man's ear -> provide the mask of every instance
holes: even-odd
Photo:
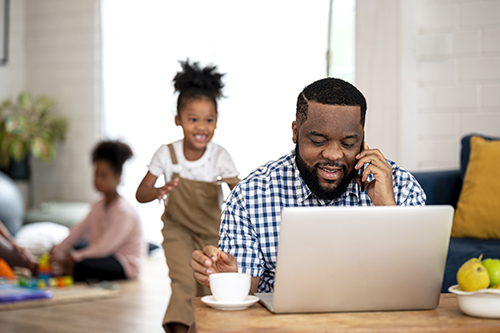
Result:
[[[292,124],[293,138],[292,136],[293,143],[297,144],[297,138],[298,130],[297,126],[296,121],[293,121]]]
[[[180,126],[181,124],[179,117],[176,115],[175,118],[175,124],[176,126]]]

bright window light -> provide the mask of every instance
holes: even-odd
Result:
[[[102,129],[103,137],[109,139],[121,139],[130,144],[135,154],[134,159],[126,163],[120,192],[135,205],[141,215],[147,239],[161,244],[161,216],[163,209],[158,203],[140,204],[135,201],[135,191],[147,171],[147,166],[159,146],[182,138],[182,130],[174,125],[176,96],[173,92],[172,79],[180,67],[178,61],[189,58],[203,65],[216,64],[221,72],[226,73],[224,93],[226,97],[220,101],[218,126],[213,140],[229,151],[243,179],[255,168],[266,162],[280,157],[293,149],[291,125],[295,117],[296,97],[305,86],[326,76],[330,0],[305,1],[259,0],[248,2],[224,0],[203,1],[199,0],[174,1],[156,0],[102,0],[102,44],[103,102]],[[354,82],[354,0],[335,0],[333,6],[330,63],[330,74]]]

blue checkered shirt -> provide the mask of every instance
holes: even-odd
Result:
[[[247,273],[254,277],[261,277],[258,292],[272,292],[274,288],[274,282],[281,214],[283,207],[312,206],[374,206],[366,191],[362,193],[360,188],[353,180],[341,198],[330,201],[320,199],[313,194],[304,182],[295,164],[295,150],[277,160],[269,162],[251,173],[234,188],[227,200],[222,213],[219,247],[222,251],[230,253],[236,257],[240,271]],[[395,198],[397,205],[409,206],[416,205],[425,205],[426,196],[416,179],[407,171],[392,161],[387,160],[392,168]]]

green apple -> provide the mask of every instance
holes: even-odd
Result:
[[[490,278],[490,286],[500,285],[500,260],[498,259],[493,259],[489,258],[483,260],[482,263],[485,266]]]

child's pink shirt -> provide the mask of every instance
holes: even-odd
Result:
[[[134,278],[138,276],[140,272],[142,259],[146,252],[146,244],[144,240],[139,216],[133,206],[126,200],[119,195],[107,208],[104,199],[100,200],[93,204],[92,208],[87,217],[72,229],[70,235],[60,244],[53,249],[53,254],[70,252],[75,261],[78,262],[88,258],[102,258],[114,255],[119,262],[121,263],[128,278]],[[73,250],[73,246],[84,238],[88,241],[88,246],[79,250]]]

